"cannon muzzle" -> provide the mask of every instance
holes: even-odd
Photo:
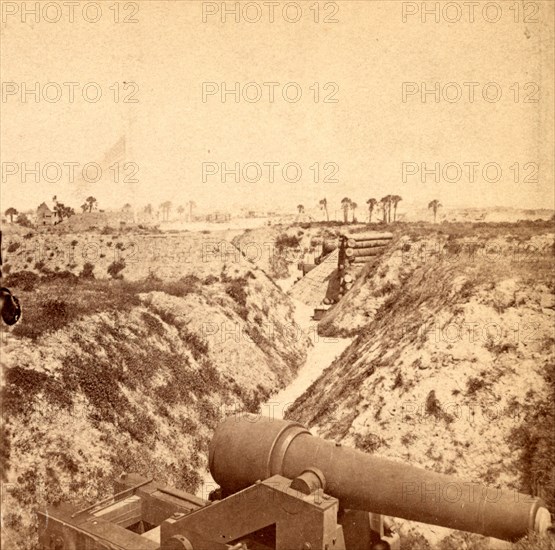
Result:
[[[228,418],[218,426],[211,444],[209,460],[211,475],[226,493],[231,494],[277,474],[293,480],[310,469],[323,473],[325,493],[337,498],[344,509],[362,510],[476,533],[505,540],[514,541],[526,536],[530,531],[545,532],[551,525],[551,516],[542,500],[512,491],[504,491],[411,466],[392,460],[378,457],[313,436],[299,423],[251,415]]]

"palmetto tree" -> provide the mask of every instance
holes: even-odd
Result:
[[[356,221],[355,211],[358,206],[357,202],[351,201],[350,206],[350,208],[352,212],[352,222],[355,223]]]
[[[64,206],[63,208],[62,215],[67,218],[68,218],[74,215],[75,213],[75,212],[74,208]]]
[[[298,204],[300,205],[297,205],[297,208],[299,215],[304,214],[305,210],[304,206],[302,204]]]
[[[371,198],[367,200],[368,207],[369,221],[370,224],[372,221],[372,215],[375,209],[378,204],[378,202],[375,198]]]
[[[92,196],[88,196],[85,202],[88,204],[89,212],[92,212],[93,207],[96,207],[97,203],[97,199]]]
[[[436,223],[438,209],[442,206],[439,201],[440,200],[434,199],[428,205],[428,209],[432,209],[434,218],[434,223]]]
[[[348,223],[348,212],[350,207],[351,201],[348,197],[344,197],[341,202],[341,207],[343,211],[344,223]]]
[[[188,204],[189,210],[189,221],[192,221],[193,219],[193,208],[196,208],[197,204],[193,201],[188,201],[187,206]]]
[[[390,201],[390,195],[389,195],[382,197],[379,202],[381,207],[383,211],[383,220],[386,224],[388,221],[388,212]]]
[[[328,199],[324,198],[319,201],[320,208],[325,212],[326,217],[326,221],[330,222],[329,221],[329,215],[327,205],[327,200]]]
[[[179,207],[178,205],[177,211],[181,219],[183,216],[183,214],[185,210],[184,206],[180,205]]]
[[[10,223],[13,223],[13,217],[18,214],[18,212],[15,208],[11,207],[5,211],[5,215],[10,217]]]
[[[131,205],[130,203],[126,203],[122,208],[123,211],[125,212],[129,212],[131,209]]]
[[[82,209],[83,213],[85,213],[88,209],[89,207],[87,203],[86,202],[82,204],[80,208]]]
[[[68,218],[75,214],[75,210],[71,207],[65,205],[57,200],[53,210],[57,215],[60,221],[63,221],[64,218]],[[56,199],[56,197],[53,198]]]
[[[53,210],[57,215],[60,221],[62,221],[64,216],[65,207],[62,203],[58,202],[57,201],[53,209]]]
[[[172,205],[171,201],[166,201],[160,204],[160,208],[162,212],[163,218],[163,220],[168,220],[170,211],[172,207]]]
[[[402,197],[398,195],[394,195],[392,196],[391,197],[391,201],[393,205],[394,214],[393,219],[393,221],[396,221],[396,216],[398,203],[402,201]]]
[[[153,209],[152,204],[148,203],[144,208],[144,212],[149,215],[152,215]]]

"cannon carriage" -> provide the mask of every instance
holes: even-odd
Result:
[[[39,512],[39,541],[43,550],[399,550],[403,546],[398,536],[384,520],[384,516],[393,516],[476,533],[514,542],[532,531],[547,534],[551,529],[551,517],[542,500],[515,492],[497,493],[493,500],[486,487],[375,456],[313,436],[299,423],[249,415],[228,418],[217,428],[210,447],[209,460],[210,471],[219,488],[206,500],[135,475],[123,475],[117,483],[114,496],[82,510],[75,510],[66,505]]]

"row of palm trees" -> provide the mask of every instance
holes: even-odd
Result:
[[[170,213],[173,207],[173,203],[170,201],[165,201],[159,205],[159,209],[156,213],[157,217],[161,214],[163,222],[169,220]],[[197,206],[195,202],[191,200],[186,203],[186,207],[182,205],[179,205],[176,210],[180,217],[182,217],[187,208],[189,219],[192,222],[193,210]],[[148,204],[144,207],[143,212],[149,215],[152,215],[154,211],[152,204]],[[127,204],[124,206],[124,210],[127,207],[131,208],[131,205]]]
[[[387,195],[378,200],[372,197],[366,201],[368,208],[368,220],[371,224],[374,212],[381,210],[383,223],[390,223],[396,221],[397,210],[398,204],[402,201],[402,197],[398,195]],[[345,196],[341,201],[341,208],[343,212],[344,223],[348,223],[349,211],[352,215],[351,218],[353,223],[357,220],[355,214],[358,204]],[[428,209],[432,210],[434,218],[434,224],[437,220],[437,215],[438,209],[442,206],[438,200],[434,199],[428,205]],[[319,201],[320,208],[324,213],[327,221],[329,221],[328,203],[326,197]],[[303,214],[305,210],[304,206],[300,204],[297,207],[299,214]]]
[[[156,213],[157,217],[161,214],[164,221],[168,220],[171,211],[173,207],[173,203],[170,201],[165,201],[159,205],[159,209]],[[82,212],[90,212],[97,207],[97,199],[91,196],[90,195],[81,206]],[[189,219],[192,219],[193,209],[197,207],[195,201],[189,201],[186,203],[189,213]],[[143,212],[151,216],[154,212],[152,204],[148,204],[143,208]],[[130,203],[125,203],[122,208],[122,212],[131,212],[133,208]],[[182,204],[176,208],[178,213],[181,217],[186,209]]]
[[[374,198],[370,198],[365,202],[368,206],[368,220],[371,224],[374,212],[380,207],[383,214],[383,222],[388,223],[392,222],[392,210],[393,212],[393,221],[396,221],[397,205],[402,201],[402,197],[398,195],[387,195],[378,201]],[[349,198],[345,196],[341,201],[341,208],[343,212],[344,223],[348,223],[349,213],[351,213],[352,222],[356,222],[356,211],[358,204]],[[329,221],[328,203],[326,198],[322,198],[319,202],[320,209],[324,212],[327,221]],[[299,213],[304,213],[304,206],[298,205],[298,209]]]

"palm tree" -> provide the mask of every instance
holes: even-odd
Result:
[[[329,221],[329,215],[327,205],[327,199],[325,198],[319,201],[320,208],[325,212],[326,217],[326,221],[330,222]]]
[[[383,220],[386,224],[387,223],[388,219],[388,207],[390,200],[390,195],[389,195],[382,197],[379,202],[383,211]]]
[[[189,220],[190,222],[193,221],[193,208],[196,208],[197,204],[193,201],[188,201],[187,205],[189,206]]]
[[[368,207],[369,219],[369,223],[373,222],[372,221],[372,215],[374,210],[378,203],[378,202],[375,198],[371,198],[367,200]]]
[[[185,210],[184,206],[180,205],[179,207],[178,205],[177,211],[181,219],[183,216],[183,214]]]
[[[97,203],[97,199],[92,196],[90,196],[86,199],[86,203],[87,203],[89,208],[89,212],[92,212],[93,207],[96,207]]]
[[[80,208],[82,209],[83,213],[85,213],[88,209],[88,205],[86,202],[82,204]]]
[[[63,206],[62,215],[63,216],[67,218],[68,218],[75,214],[75,212],[74,208],[70,207],[68,207],[61,205]]]
[[[348,212],[350,207],[351,201],[348,197],[344,197],[341,202],[341,205],[343,212],[344,219],[344,223],[348,223]]]
[[[302,204],[298,204],[300,205],[297,205],[297,208],[299,215],[304,214],[305,210],[304,206]]]
[[[358,205],[356,202],[351,202],[350,205],[350,207],[352,211],[352,222],[355,223],[356,221],[355,212]]]
[[[160,206],[163,216],[163,221],[165,218],[166,222],[168,220],[170,211],[172,206],[172,202],[170,201],[166,201],[160,204]]]
[[[391,217],[393,201],[393,196],[391,195],[387,195],[386,198],[387,198],[388,218],[388,223],[391,223]]]
[[[434,223],[436,223],[437,213],[438,209],[442,206],[439,201],[440,200],[434,199],[428,205],[428,209],[433,209]]]
[[[152,214],[153,209],[152,204],[148,203],[144,208],[144,212],[149,215],[153,215]]]
[[[393,220],[396,221],[396,215],[398,203],[402,201],[402,197],[398,195],[394,195],[391,197],[391,201],[393,205],[394,212],[394,216]]]
[[[131,209],[131,205],[130,203],[126,203],[122,208],[122,211],[127,212],[129,212]]]
[[[5,211],[5,215],[10,217],[10,223],[13,223],[13,216],[17,215],[18,213],[18,212],[15,208],[11,207]]]
[[[62,203],[58,202],[57,201],[53,209],[53,210],[57,215],[60,221],[62,222],[65,211],[65,207]],[[53,198],[56,199],[56,197]]]

